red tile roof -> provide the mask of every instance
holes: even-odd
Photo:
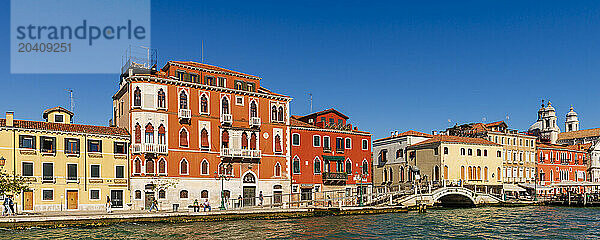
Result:
[[[47,115],[51,112],[55,111],[64,112],[72,116],[74,115],[74,113],[62,107],[58,106],[53,108],[47,109],[43,112],[43,118],[47,118]]]
[[[472,144],[487,145],[502,146],[500,145],[482,138],[458,137],[460,136],[439,135],[435,135],[432,139],[430,139],[411,145],[415,146],[427,144],[441,142],[459,143]]]
[[[38,121],[18,120],[14,120],[14,127],[19,128],[25,129],[44,130],[66,132],[84,133],[93,134],[111,135],[118,136],[124,136],[126,137],[130,135],[125,128],[88,125],[75,124],[54,123]],[[0,127],[6,127],[6,119],[0,119]]]
[[[429,134],[411,130],[404,132],[396,135],[374,140],[374,142],[379,141],[381,141],[398,137],[407,136],[425,137],[432,138],[434,135]]]
[[[332,113],[336,114],[345,119],[348,119],[349,117],[345,115],[333,108],[329,108],[331,109],[328,109],[313,113],[300,117],[303,118],[310,118],[321,115],[328,113]]]
[[[322,129],[326,129],[344,131],[358,133],[366,134],[370,134],[369,132],[356,130],[352,129],[348,130],[341,130],[333,128],[321,127],[314,125],[308,123],[301,120],[300,121],[301,116],[293,115],[290,118],[290,125],[293,127],[302,127],[307,128]]]
[[[485,124],[486,127],[490,127],[497,126],[504,124],[505,124],[504,121],[496,121],[498,122],[494,122]]]
[[[170,61],[170,62],[179,64],[186,65],[198,68],[210,70],[215,71],[219,71],[227,73],[241,75],[253,78],[260,78],[260,77],[235,71],[216,66],[190,61]]]
[[[588,129],[576,131],[566,132],[559,133],[558,140],[575,139],[579,138],[592,137],[600,136],[600,128],[595,128],[593,129]]]
[[[585,146],[587,144],[568,145],[551,144],[547,143],[542,143],[538,142],[537,145],[538,148],[548,148],[560,150],[570,150],[583,151],[587,151],[587,149],[585,150],[580,149]]]

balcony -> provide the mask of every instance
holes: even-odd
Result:
[[[150,153],[159,154],[167,154],[168,150],[167,145],[165,144],[144,143],[136,143],[138,144],[133,144],[133,153],[136,154]]]
[[[232,123],[232,115],[230,114],[221,114],[220,121],[222,125],[231,125]]]
[[[336,148],[336,153],[344,153],[344,148]]]
[[[250,117],[249,124],[252,127],[260,127],[261,125],[261,119],[257,117]]]
[[[348,174],[347,174],[343,172],[323,172],[322,175],[322,180],[324,185],[345,185],[348,177]]]
[[[238,149],[229,148],[225,148],[221,149],[221,157],[230,158],[255,159],[257,159],[261,158],[261,150]]]
[[[191,119],[191,110],[189,109],[179,109],[178,116],[181,119]]]

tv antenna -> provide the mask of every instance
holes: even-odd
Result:
[[[74,110],[74,105],[73,90],[71,89],[66,89],[67,93],[68,91],[69,97],[69,109],[73,114]]]
[[[311,114],[313,111],[313,104],[312,93],[307,94],[309,95],[310,112]]]

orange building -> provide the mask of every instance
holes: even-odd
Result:
[[[349,124],[347,116],[334,109],[329,109],[304,116],[294,116],[290,119],[291,135],[292,182],[291,189],[292,193],[297,193],[301,196],[301,200],[313,200],[326,196],[318,192],[328,192],[345,193],[346,196],[356,192],[360,185],[365,191],[372,184],[371,133],[361,131]],[[339,197],[333,193],[332,198]]]
[[[537,168],[538,184],[545,185],[550,185],[558,183],[586,182],[587,162],[588,155],[586,151],[581,149],[578,145],[567,146],[552,144],[538,143],[537,148],[537,153],[538,157]],[[544,195],[557,194],[551,190],[544,189],[542,190],[538,190],[538,194]]]
[[[131,63],[121,76],[120,90],[113,96],[114,123],[129,130],[132,135],[131,167],[132,183],[132,201],[136,209],[149,207],[152,199],[157,198],[160,209],[171,208],[173,203],[185,208],[196,199],[201,202],[208,200],[214,208],[222,203],[221,192],[230,207],[237,204],[238,197],[243,196],[245,205],[255,205],[260,192],[265,196],[274,195],[273,201],[282,202],[281,193],[289,190],[289,145],[287,147],[290,97],[274,93],[261,86],[259,77],[201,63],[178,61],[169,61],[161,70],[149,69]]]

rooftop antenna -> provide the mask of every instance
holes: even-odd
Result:
[[[71,89],[66,89],[67,93],[68,91],[69,97],[69,110],[72,112],[74,112],[74,105],[73,90]]]
[[[202,63],[204,62],[203,58],[204,48],[204,40],[202,40],[201,43],[201,63]]]
[[[310,113],[314,112],[313,111],[313,104],[312,93],[309,93],[309,97],[310,109]]]

